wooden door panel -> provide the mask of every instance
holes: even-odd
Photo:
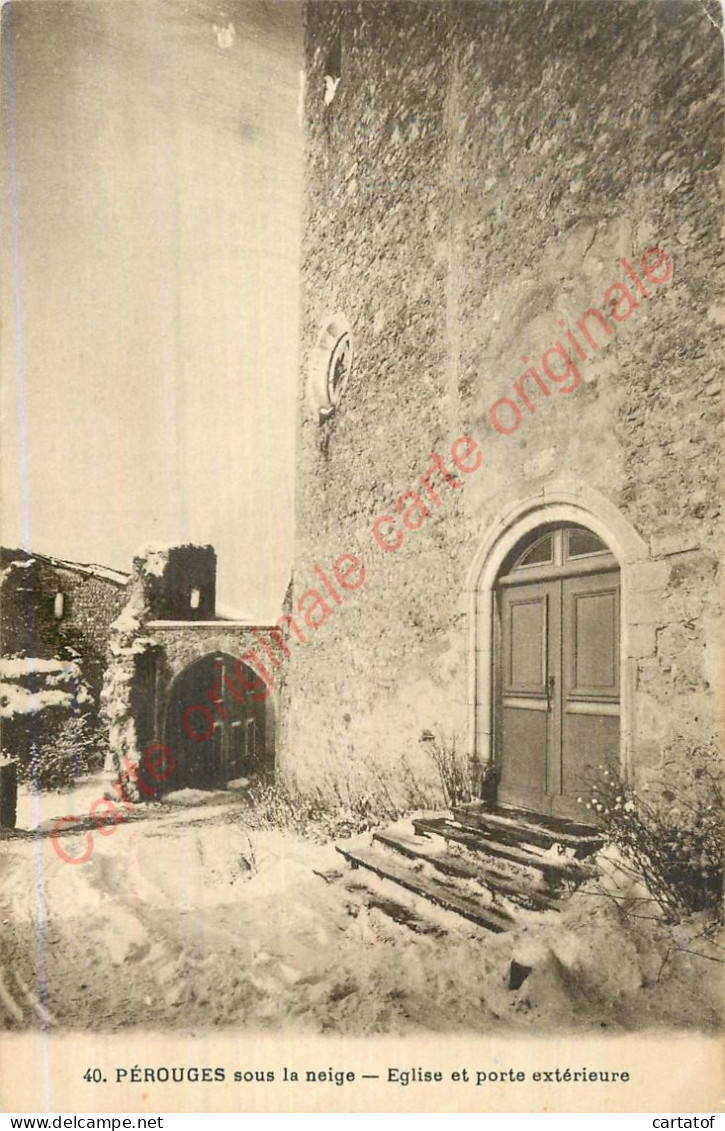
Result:
[[[238,718],[233,720],[231,725],[230,746],[230,777],[233,779],[242,775],[244,765],[245,739],[243,725],[243,721]]]
[[[592,594],[577,594],[574,598],[574,624],[575,646],[573,650],[572,690],[578,693],[612,693],[616,688],[616,653],[614,648],[616,609],[616,594],[611,592]]]
[[[264,704],[254,700],[246,690],[240,690],[239,681],[236,671],[236,663],[226,659],[226,677],[224,684],[226,690],[224,704],[228,734],[228,757],[227,780],[250,776],[263,769],[265,735]],[[256,674],[249,669],[245,677],[250,683]]]
[[[549,722],[546,710],[534,710],[503,706],[503,743],[501,763],[501,776],[499,786],[499,800],[506,804],[537,809],[542,805],[546,792],[546,759],[547,733]]]
[[[587,701],[614,701],[619,699],[619,574],[607,574],[565,579],[563,584],[564,695],[569,698]]]
[[[587,812],[576,798],[588,798],[600,769],[618,758],[620,737],[619,702],[619,573],[607,573],[563,580],[562,599],[563,680],[561,746],[561,794],[555,806],[558,815],[582,818]]]
[[[506,603],[507,615],[506,637],[508,648],[508,659],[504,689],[505,694],[545,694],[547,617],[546,594],[518,594],[515,590]]]
[[[580,796],[585,804],[589,799],[597,776],[601,774],[600,766],[605,766],[613,758],[617,759],[619,748],[619,715],[570,714],[566,710],[562,730],[562,787],[561,796],[554,809],[556,815],[572,817],[581,821],[594,819],[583,803],[577,802]]]
[[[245,747],[247,763],[251,769],[255,769],[257,760],[256,737],[256,726],[254,718],[246,719],[245,730]]]
[[[498,596],[500,621],[500,663],[497,681],[496,747],[500,773],[498,801],[583,821],[589,813],[576,800],[589,794],[598,769],[619,755],[619,573],[610,569],[605,572],[502,587]]]
[[[225,738],[224,727],[221,721],[214,722],[211,748],[206,765],[206,781],[211,785],[218,785],[223,783],[225,779]]]
[[[558,583],[538,583],[502,591],[500,597],[502,664],[499,709],[500,734],[499,749],[500,778],[498,796],[502,803],[537,809],[546,808],[548,750],[552,740],[552,718],[547,690],[547,682],[551,664],[557,664],[558,648],[551,629],[559,622],[560,588]]]

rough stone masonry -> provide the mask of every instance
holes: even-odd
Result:
[[[310,563],[365,549],[366,584],[311,642],[295,649],[290,671],[290,733],[281,766],[300,780],[372,781],[377,772],[403,780],[409,767],[426,781],[420,734],[445,727],[467,745],[490,724],[480,716],[490,674],[472,632],[472,569],[485,540],[539,500],[545,522],[547,504],[583,508],[627,548],[623,576],[623,742],[635,780],[687,773],[689,751],[715,741],[721,727],[719,629],[721,379],[716,350],[723,323],[720,196],[722,39],[706,2],[586,2],[367,2],[306,4],[305,85],[306,162],[301,387],[307,382],[307,365],[335,311],[350,327],[353,363],[334,412],[317,413],[302,393],[299,398],[295,584],[298,597]],[[667,249],[675,265],[673,280],[585,367],[575,396],[543,399],[516,435],[503,439],[490,424],[489,410],[558,332],[599,299],[628,262],[654,246]],[[433,451],[447,452],[457,436],[475,437],[485,465],[396,554],[369,550],[371,524],[419,474]]]

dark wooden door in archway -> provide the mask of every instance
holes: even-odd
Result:
[[[580,526],[540,529],[515,550],[497,581],[498,637],[495,708],[496,757],[499,770],[498,803],[551,815],[583,820],[588,812],[577,799],[588,792],[599,768],[618,758],[620,741],[619,664],[619,569],[615,558],[597,536]]]
[[[261,697],[259,676],[245,666],[226,654],[209,654],[188,666],[174,681],[170,688],[165,717],[165,742],[174,757],[175,769],[167,784],[166,789],[219,787],[234,779],[251,776],[266,770],[266,703]]]

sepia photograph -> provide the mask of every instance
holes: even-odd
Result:
[[[5,1111],[656,1111],[716,1111],[723,1084],[723,421],[723,7],[715,0],[7,0],[2,15],[0,782],[0,1108]]]

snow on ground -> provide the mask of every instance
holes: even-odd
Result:
[[[100,772],[80,779],[72,789],[66,790],[35,792],[21,782],[18,787],[16,827],[22,830],[31,830],[51,824],[55,820],[67,815],[82,816],[87,815],[91,805],[108,790],[108,776]]]
[[[44,659],[28,657],[0,658],[0,679],[21,679],[33,674],[60,674],[70,676],[80,680],[81,676],[80,665],[74,661],[54,658],[50,659]]]
[[[705,925],[693,921],[674,933],[654,919],[623,919],[613,901],[600,893],[575,893],[562,913],[531,914],[512,932],[495,936],[361,871],[350,873],[334,847],[305,841],[289,832],[251,830],[242,823],[239,798],[222,792],[200,799],[176,796],[176,804],[139,807],[138,817],[104,836],[95,831],[91,859],[79,866],[60,860],[47,836],[13,836],[0,842],[0,1017],[5,1028],[37,1026],[42,1018],[50,1027],[109,1031],[139,1024],[195,1032],[214,1026],[274,1031],[299,1030],[356,1034],[415,1032],[590,1029],[617,1031],[666,1025],[711,1029],[719,1024],[720,950],[697,935]],[[417,932],[391,918],[369,897],[372,893],[414,908],[429,929]],[[63,796],[45,795],[38,812],[43,821],[68,811]],[[81,853],[86,833],[61,841],[69,854]],[[100,797],[97,780],[83,789]],[[72,800],[79,813],[85,794]]]

